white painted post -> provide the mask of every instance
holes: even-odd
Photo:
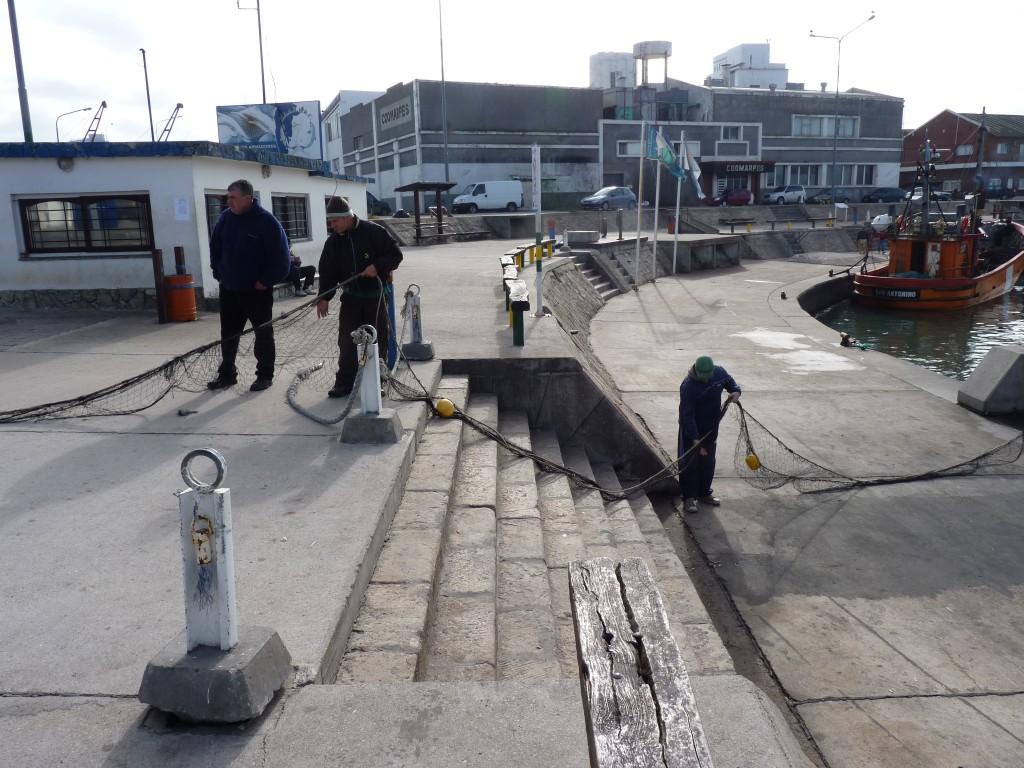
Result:
[[[357,346],[357,353],[360,363],[363,367],[360,385],[361,408],[364,414],[380,414],[382,410],[380,368],[379,357],[377,345],[377,332],[374,326],[369,324],[365,324],[351,334]]]
[[[411,332],[413,344],[421,344],[423,340],[421,313],[421,306],[419,293],[414,293],[410,290],[406,295],[406,310],[408,315],[411,319]]]
[[[229,489],[219,487],[226,473],[226,464],[222,455],[212,449],[197,449],[186,454],[181,464],[182,477],[192,490],[178,492],[181,524],[187,647],[188,652],[200,645],[218,647],[224,651],[230,650],[237,644],[237,629],[233,564],[233,546]],[[218,475],[212,484],[202,484],[191,473],[191,462],[201,455],[213,460]]]

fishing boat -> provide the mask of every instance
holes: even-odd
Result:
[[[866,306],[916,310],[946,310],[970,307],[999,297],[1011,291],[1024,272],[1024,226],[1008,218],[983,223],[978,194],[957,202],[954,210],[946,211],[952,204],[933,200],[929,181],[937,155],[926,140],[913,197],[906,202],[903,212],[881,236],[889,241],[888,261],[883,267],[868,268],[868,255],[861,263],[859,272],[852,270],[855,302]]]

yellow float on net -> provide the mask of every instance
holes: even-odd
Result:
[[[745,457],[745,462],[750,469],[754,471],[758,470],[761,466],[760,460],[755,453],[751,452]]]
[[[444,418],[450,418],[455,412],[455,406],[453,402],[445,398],[437,400],[436,409],[439,415]]]

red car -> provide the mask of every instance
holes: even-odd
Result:
[[[745,188],[728,189],[708,200],[708,205],[715,206],[728,206],[749,205],[753,205],[753,196],[750,190]]]

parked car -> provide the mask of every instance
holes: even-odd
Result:
[[[637,198],[631,190],[625,187],[612,186],[603,188],[591,195],[581,200],[581,206],[585,209],[598,209],[602,210],[617,209],[635,209],[637,205]]]
[[[805,201],[809,204],[836,203],[849,203],[852,199],[849,191],[842,188],[837,188],[833,190],[829,189],[823,190],[810,197]]]
[[[765,204],[805,203],[807,196],[805,188],[801,185],[780,185],[768,192],[764,193],[762,200]]]
[[[996,187],[991,187],[983,191],[987,200],[1006,199],[1010,199],[1016,197],[1018,193],[1016,190],[1001,186]]]
[[[708,205],[715,206],[725,206],[752,205],[754,201],[753,193],[748,189],[744,188],[725,189],[721,193],[708,199]]]
[[[931,200],[936,201],[946,201],[951,200],[952,196],[951,192],[932,187],[930,191],[931,195]],[[909,200],[923,197],[923,188],[919,187],[915,187],[910,191],[905,193],[905,199]]]
[[[862,195],[861,201],[867,203],[900,202],[905,199],[906,191],[900,188],[876,188]]]
[[[522,182],[517,180],[496,180],[498,181],[475,182],[469,183],[452,202],[452,211],[456,214],[465,213],[474,214],[479,211],[494,210],[502,210],[512,213],[519,209],[524,207],[524,198]]]

